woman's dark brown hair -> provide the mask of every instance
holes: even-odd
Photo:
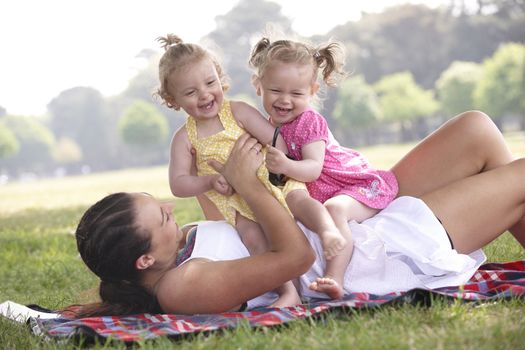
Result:
[[[103,198],[88,209],[81,218],[76,231],[77,248],[83,260],[90,270],[101,279],[99,291],[101,301],[96,303],[84,305],[76,313],[77,317],[130,314],[148,312],[152,313],[161,312],[160,307],[155,297],[140,284],[140,277],[135,265],[136,259],[149,251],[151,243],[150,234],[139,229],[135,224],[135,210],[133,198],[129,193],[114,193]]]

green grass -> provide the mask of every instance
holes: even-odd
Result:
[[[147,169],[136,169],[25,183],[13,183],[0,187],[0,302],[10,300],[24,304],[34,303],[53,309],[91,300],[96,293],[97,279],[91,274],[78,257],[72,232],[86,207],[106,194],[117,191],[144,191],[165,200],[172,199],[168,186],[166,166]],[[252,349],[280,348],[289,349],[340,348],[377,349],[381,348],[478,349],[523,349],[525,300],[513,300],[476,305],[437,301],[430,309],[406,305],[363,311],[323,315],[319,320],[296,321],[282,327],[253,329],[244,326],[234,330],[190,337],[176,342],[166,339],[138,344],[145,349],[191,348],[214,349],[218,348],[233,349],[247,348]],[[0,349],[68,349],[74,347],[72,343],[61,344],[46,342],[31,334],[27,327],[0,318]],[[507,233],[485,248],[489,261],[504,261],[525,259],[525,253]],[[388,168],[413,145],[388,145],[361,149],[376,167]],[[195,200],[176,200],[175,214],[180,223],[202,218]],[[525,156],[525,136],[522,132],[506,136],[511,148],[517,156]],[[122,343],[97,344],[95,348],[126,348]]]

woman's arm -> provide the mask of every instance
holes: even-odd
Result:
[[[189,197],[199,195],[212,189],[214,181],[217,179],[218,175],[202,176],[197,176],[191,172],[193,161],[191,149],[192,147],[187,135],[186,129],[183,127],[176,132],[172,139],[169,166],[169,180],[170,188],[174,196],[179,197]]]
[[[287,281],[299,276],[309,268],[314,260],[314,253],[304,235],[291,216],[267,190],[255,176],[256,170],[263,160],[262,154],[251,150],[257,141],[244,134],[236,143],[226,164],[218,170],[247,202],[253,211],[269,241],[269,251],[262,254],[232,261],[210,261],[202,259],[192,260],[180,268],[171,270],[162,283],[167,284],[158,295],[159,301],[166,312],[191,314],[198,313],[215,313],[228,311],[257,296],[274,289]]]

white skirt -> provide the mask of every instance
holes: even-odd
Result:
[[[411,197],[400,197],[375,216],[361,223],[350,222],[354,246],[353,256],[344,276],[344,293],[364,292],[375,294],[383,294],[417,288],[431,289],[448,286],[460,285],[466,283],[486,258],[482,251],[478,250],[468,255],[458,253],[452,248],[446,232],[431,210],[419,199]],[[306,236],[315,250],[317,258],[311,269],[299,279],[301,292],[304,297],[326,298],[326,295],[312,291],[307,287],[318,277],[324,276],[326,263],[319,237],[302,226]]]

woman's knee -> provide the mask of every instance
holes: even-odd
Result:
[[[483,169],[488,170],[508,163],[512,160],[512,156],[504,138],[501,132],[496,125],[488,115],[479,111],[469,111],[458,115],[458,121],[460,125],[457,130],[463,139],[467,142],[466,146],[473,157],[477,154],[483,163]]]
[[[487,137],[487,135],[495,134],[500,135],[501,133],[494,122],[488,115],[483,112],[476,110],[470,110],[462,113],[456,116],[456,122],[462,126],[462,130],[470,135],[474,133],[480,137]]]

